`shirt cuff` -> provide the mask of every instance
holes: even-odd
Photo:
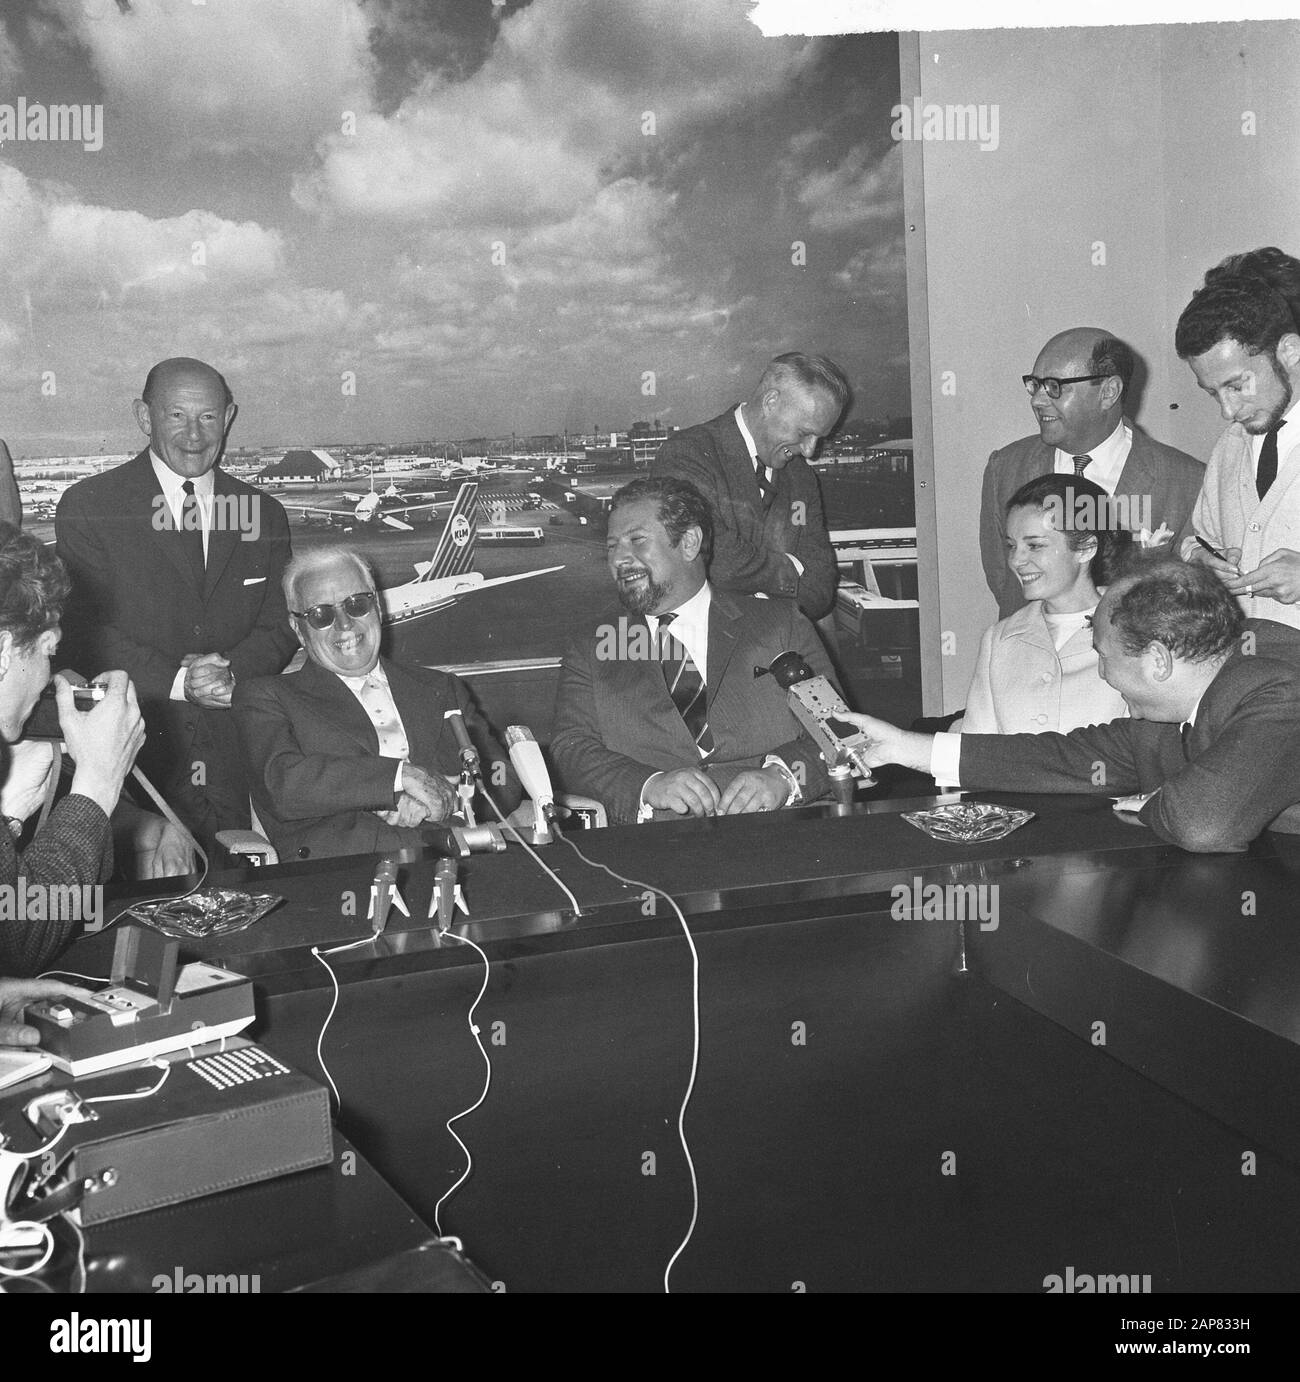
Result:
[[[186,674],[188,669],[182,666],[176,673],[169,695],[169,699],[175,701],[186,701],[186,697],[184,689]]]
[[[1199,545],[1196,540],[1195,536],[1190,536],[1183,540],[1180,551],[1180,557],[1184,562],[1188,562],[1198,549]]]
[[[939,782],[955,784],[960,783],[959,769],[961,752],[961,734],[941,732],[934,735],[930,759],[930,774]]]
[[[645,801],[645,792],[649,785],[658,777],[663,775],[662,771],[651,774],[643,784],[640,795],[637,817],[637,825],[653,819],[654,808]]]
[[[784,806],[790,806],[798,803],[804,798],[798,780],[793,772],[785,762],[778,755],[770,754],[765,757],[762,765],[764,769],[775,768],[781,773],[787,783],[789,790]]]
[[[794,566],[798,575],[802,577],[805,573],[805,565],[796,557],[790,553],[786,553],[787,558]]]

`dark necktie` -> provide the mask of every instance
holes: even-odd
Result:
[[[1258,499],[1263,500],[1276,478],[1278,465],[1278,449],[1277,436],[1284,422],[1278,422],[1266,432],[1264,442],[1260,453],[1256,481]]]
[[[674,636],[668,626],[677,618],[675,612],[659,615],[659,650],[666,684],[674,704],[692,736],[703,758],[714,752],[714,740],[707,722],[707,691],[699,671],[684,644]]]
[[[1092,459],[1090,455],[1085,455],[1072,456],[1074,471],[1077,476],[1083,476],[1085,469]]]
[[[205,562],[200,508],[192,480],[186,480],[182,486],[184,497],[180,513],[181,537],[186,557],[198,585],[202,588],[205,577]]]
[[[769,479],[767,467],[763,465],[761,461],[756,461],[755,465],[761,503],[764,511],[769,510],[775,493],[775,479]]]

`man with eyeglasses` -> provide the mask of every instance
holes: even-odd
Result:
[[[1190,455],[1152,440],[1125,418],[1124,410],[1135,366],[1133,351],[1123,342],[1099,328],[1072,328],[1053,337],[1041,350],[1030,373],[1022,378],[1039,431],[992,453],[984,474],[980,524],[981,555],[986,577],[1003,619],[1021,607],[1028,596],[1008,568],[1006,554],[1006,504],[1024,483],[1045,474],[1081,475],[1101,486],[1116,501],[1115,512],[1144,548],[1174,555],[1190,529],[1191,514],[1204,476],[1204,467]]]
[[[196,359],[174,358],[157,363],[149,372],[133,413],[149,444],[132,460],[69,487],[58,504],[55,527],[58,552],[74,581],[64,621],[66,664],[91,677],[106,669],[124,669],[134,683],[148,731],[139,764],[183,821],[211,849],[218,830],[249,828],[248,787],[229,710],[232,689],[239,681],[280,671],[293,649],[279,580],[291,553],[288,519],[279,501],[226,474],[219,465],[237,409],[226,381],[213,367]]]
[[[308,658],[300,670],[236,685],[232,709],[243,747],[259,820],[283,861],[419,847],[428,842],[420,827],[446,821],[458,804],[448,779],[458,776],[461,756],[445,713],[458,710],[479,754],[484,777],[504,815],[518,805],[522,792],[506,753],[473,703],[466,685],[455,676],[380,658],[382,614],[372,573],[358,553],[342,548],[314,548],[294,558],[284,573],[283,588],[291,626]]]

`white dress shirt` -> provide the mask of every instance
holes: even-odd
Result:
[[[1096,483],[1109,494],[1114,494],[1132,445],[1132,429],[1122,417],[1116,427],[1106,439],[1086,453],[1091,458],[1083,473],[1084,477]],[[1054,474],[1075,475],[1073,453],[1055,448]]]

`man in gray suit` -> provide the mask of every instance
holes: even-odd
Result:
[[[1020,584],[1007,569],[1005,515],[1006,503],[1021,485],[1045,473],[1080,474],[1098,484],[1116,500],[1117,516],[1143,547],[1175,556],[1190,530],[1191,515],[1204,477],[1204,466],[1186,453],[1153,441],[1125,420],[1124,407],[1135,365],[1132,349],[1102,329],[1081,327],[1064,331],[1046,342],[1024,382],[1039,429],[1038,435],[1026,437],[992,453],[984,475],[980,525],[981,556],[988,584],[998,602],[1000,619],[1026,603]]]
[[[849,400],[850,389],[842,370],[826,357],[793,352],[772,359],[748,400],[707,422],[684,429],[663,443],[651,464],[651,476],[672,476],[691,483],[704,497],[714,517],[715,535],[709,578],[715,588],[738,594],[792,597],[809,620],[822,620],[832,610],[839,573],[830,540],[817,477],[809,464],[822,440],[833,431]]]

